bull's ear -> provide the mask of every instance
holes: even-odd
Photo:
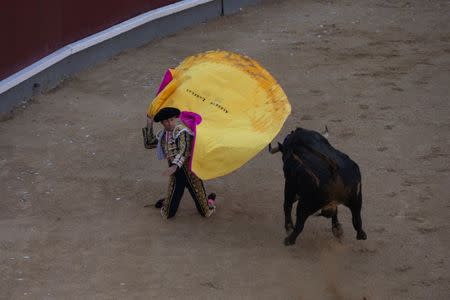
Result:
[[[283,153],[284,149],[283,150],[283,145],[282,144],[278,142],[278,145],[279,151]]]

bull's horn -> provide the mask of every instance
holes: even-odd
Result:
[[[326,139],[327,138],[329,137],[329,131],[327,126],[325,126],[325,132],[324,130],[323,135]]]
[[[279,147],[277,146],[273,148],[272,147],[270,142],[269,147],[269,152],[272,154],[274,154],[280,151]]]

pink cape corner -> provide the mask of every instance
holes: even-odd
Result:
[[[173,78],[172,74],[171,69],[167,69],[164,76],[159,88],[157,92],[157,95],[171,82]]]

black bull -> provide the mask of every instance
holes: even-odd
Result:
[[[326,138],[317,132],[301,128],[297,128],[286,137],[283,143],[272,149],[270,144],[268,149],[272,153],[281,152],[282,156],[285,181],[284,199],[285,227],[288,234],[284,242],[286,246],[295,244],[296,239],[303,229],[306,219],[317,211],[321,210],[321,215],[332,219],[332,233],[339,238],[342,234],[342,228],[338,220],[337,211],[337,205],[342,204],[351,209],[353,226],[357,233],[356,238],[363,241],[368,237],[362,228],[361,211],[362,204],[361,177],[358,165],[345,154],[332,147]],[[293,225],[291,213],[293,204],[298,200],[297,215],[295,226]]]

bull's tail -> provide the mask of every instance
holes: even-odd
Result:
[[[357,189],[356,194],[357,202],[361,208],[362,206],[362,193],[361,180],[360,180],[357,185]]]
[[[325,129],[323,133],[322,131],[322,135],[326,138],[330,137],[329,136],[329,131],[327,125],[325,125]]]
[[[350,209],[353,210],[360,210],[362,206],[362,195],[361,180],[359,180],[357,184],[353,186],[351,194],[348,200],[349,200],[349,203],[348,204]]]

